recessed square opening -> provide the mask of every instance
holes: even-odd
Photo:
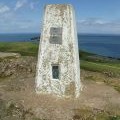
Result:
[[[52,65],[52,78],[55,79],[59,79],[59,65]]]

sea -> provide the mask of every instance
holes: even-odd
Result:
[[[78,45],[80,50],[83,50],[87,52],[94,53],[100,55],[109,57],[120,58],[120,35],[104,34],[78,34]],[[0,42],[19,42],[17,41],[22,42],[31,41],[32,38],[38,37],[41,35],[38,33],[20,33],[18,34],[0,34]]]

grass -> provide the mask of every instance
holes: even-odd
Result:
[[[78,109],[76,109],[74,110],[75,114],[73,118],[73,120],[120,120],[120,116],[118,114],[114,113],[113,113],[109,111],[97,109],[86,108],[84,105],[84,108]]]
[[[98,82],[102,82],[100,83],[104,82],[107,86],[108,85],[112,87],[117,91],[120,92],[120,79],[118,78],[114,78],[106,77],[105,75],[96,73],[97,72],[93,73],[95,72],[92,73],[92,72],[89,74],[88,75],[86,71],[86,75],[84,76],[84,80]]]
[[[94,56],[96,54],[87,53],[89,52],[80,51],[80,60],[81,68],[86,70],[103,73],[107,75],[109,77],[119,77],[120,75],[120,62],[118,61],[112,61],[108,59],[101,58],[97,58],[97,61],[95,58],[91,58],[90,56]],[[23,56],[37,56],[38,48],[38,44],[30,42],[0,42],[0,51],[3,52],[12,52],[19,53]],[[113,113],[109,114],[108,112],[104,111],[97,112],[88,108],[83,108],[74,111],[74,115],[73,120],[77,119],[90,120],[96,119],[97,120],[120,120],[120,116],[119,115],[111,114]],[[105,80],[104,82],[109,85],[114,87],[116,90],[120,92],[120,82],[117,80]],[[6,112],[10,115],[14,113],[12,112],[17,109],[15,107],[12,103],[8,108]],[[87,76],[87,79],[95,81],[100,81],[101,79],[101,75],[100,78],[95,76],[96,75],[89,75],[91,76]],[[39,120],[41,119],[34,118],[34,120]],[[48,104],[50,103],[52,102],[48,102]],[[37,101],[40,102],[40,100]]]
[[[90,71],[98,72],[103,73],[109,77],[120,77],[120,60],[115,60],[110,58],[106,58],[101,56],[97,56],[94,54],[92,54],[88,52],[82,51],[80,49],[79,53],[80,59],[81,60],[80,67],[83,69]],[[23,56],[37,56],[38,52],[38,46],[40,45],[34,42],[0,42],[0,52],[12,52],[19,53]],[[118,91],[120,91],[120,83],[116,82],[118,83],[111,81],[107,81],[106,83],[112,86]],[[92,80],[94,80],[93,78]]]
[[[81,57],[80,66],[81,68],[89,71],[97,72],[105,74],[108,78],[109,79],[102,79],[104,83],[111,86],[116,90],[119,92],[120,92],[120,80],[119,82],[120,74],[120,60],[111,58],[107,58],[106,56],[106,58],[101,56],[96,56],[95,54],[87,53],[89,52],[80,51],[80,59]],[[94,75],[86,76],[86,78],[84,79],[95,81],[95,82],[98,81],[98,82],[102,80],[101,79],[102,75],[99,79],[99,77],[96,77],[95,73]],[[117,80],[115,79],[110,80],[112,79],[110,79],[111,77],[118,78]],[[115,118],[112,119],[115,120],[115,119],[118,120]]]
[[[115,63],[115,66],[114,64],[110,64],[110,66],[108,63],[104,63],[90,62],[92,61],[88,62],[90,61],[81,60],[81,68],[91,71],[104,73],[109,76],[114,77],[118,76],[119,78],[120,74],[120,66],[119,68],[120,62],[117,67]]]
[[[47,104],[46,108],[44,108],[48,110],[46,111],[44,111],[44,110],[45,109],[38,105],[43,111],[42,112],[40,111],[41,114],[44,114],[40,116],[38,115],[37,117],[34,111],[33,109],[32,111],[32,107],[28,108],[25,107],[22,103],[11,100],[7,101],[0,99],[0,107],[1,107],[0,111],[0,116],[1,120],[6,119],[4,118],[9,118],[10,120],[15,119],[13,120],[18,120],[19,117],[19,120],[27,120],[25,119],[34,120],[55,120],[59,119],[68,120],[68,118],[72,118],[69,120],[120,120],[120,115],[113,112],[108,111],[94,108],[87,107],[85,106],[81,106],[81,108],[75,109],[70,109],[69,113],[70,112],[72,112],[72,115],[67,113],[65,109],[69,109],[69,107],[67,106],[64,108],[62,101],[56,101],[55,103],[53,102],[54,100],[50,102],[52,104]],[[54,110],[58,110],[58,112],[52,111],[48,111],[55,107],[57,103],[57,106],[60,106],[61,109],[57,108]],[[64,115],[61,118],[62,111],[63,109],[65,117]],[[67,100],[65,103],[66,106],[67,102]],[[41,105],[44,105],[42,102]],[[39,118],[42,117],[41,119]],[[46,98],[45,96],[44,98]],[[41,102],[40,100],[39,102]],[[52,108],[49,108],[50,107]]]
[[[24,56],[37,56],[38,48],[38,44],[37,44],[30,42],[0,42],[0,52],[12,52],[19,53]]]
[[[107,79],[109,80],[104,80],[104,82],[108,85],[112,86],[113,88],[119,92],[120,92],[120,80],[119,82],[120,74],[120,60],[106,58],[101,56],[97,57],[93,57],[96,55],[92,54],[83,52],[80,52],[81,59],[80,63],[80,67],[83,69],[90,71],[102,73],[106,75],[106,76],[110,78],[111,77],[118,78],[118,80],[113,80]],[[95,81],[99,81],[101,80],[97,78],[96,80],[95,76],[96,75],[92,76],[87,76],[86,80],[87,79]]]
[[[119,92],[120,92],[120,81],[118,80],[105,80],[104,82],[108,85],[112,86],[113,88]]]
[[[109,73],[109,75],[114,76],[119,76],[120,74],[120,61],[114,61],[114,60],[112,61],[108,59],[106,59],[102,57],[95,57],[94,59],[95,54],[93,54],[86,52],[80,50],[80,54],[79,54],[81,62],[81,68],[84,69],[91,71],[95,71],[105,73],[107,73],[105,74]],[[19,53],[23,56],[37,56],[38,52],[38,46],[39,44],[32,42],[0,42],[0,52],[12,52]]]
[[[120,61],[112,61],[108,59],[106,59],[102,57],[95,57],[94,58],[95,54],[93,54],[83,51],[80,50],[80,54],[79,54],[81,61],[81,68],[92,71],[103,72],[101,73],[106,72],[107,72],[111,74],[111,76],[116,76],[120,75]],[[23,56],[37,56],[38,52],[38,48],[39,44],[32,42],[0,42],[0,52],[12,52],[19,53]]]

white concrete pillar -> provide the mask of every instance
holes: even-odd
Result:
[[[80,93],[81,84],[80,79],[80,68],[79,61],[78,42],[76,28],[76,22],[75,20],[73,7],[71,5],[59,4],[50,4],[45,7],[45,11],[43,25],[40,42],[38,56],[37,72],[36,79],[36,92],[39,93],[50,93],[55,94],[59,96],[71,96],[78,97]]]

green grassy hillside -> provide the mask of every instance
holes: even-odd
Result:
[[[109,75],[114,76],[119,76],[120,74],[120,60],[116,60],[108,58],[103,57],[101,56],[97,56],[94,54],[93,54],[83,51],[80,50],[79,57],[80,55],[81,65],[80,63],[81,67],[81,68],[91,71],[95,71],[105,73],[107,74],[109,71]],[[0,42],[0,52],[14,52],[19,53],[24,56],[37,56],[38,52],[38,44],[33,42]]]
[[[38,44],[30,42],[0,42],[0,52],[14,52],[19,53],[24,56],[37,56],[38,48]]]

